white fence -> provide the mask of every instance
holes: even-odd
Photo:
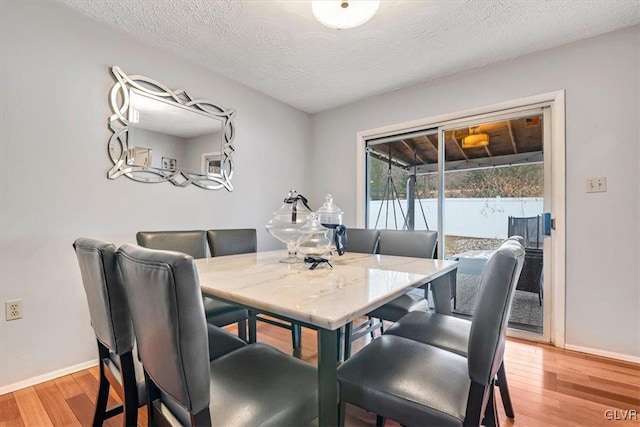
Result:
[[[445,226],[445,234],[466,237],[491,238],[502,239],[507,237],[508,221],[508,216],[523,217],[537,216],[543,212],[543,198],[497,198],[445,198],[444,222]],[[401,204],[405,217],[407,213],[406,200],[401,200],[394,203],[383,201],[370,201],[368,215],[368,228],[374,228],[377,219],[377,229],[403,229],[404,220],[400,208]],[[414,213],[415,230],[437,230],[437,199],[416,199]],[[424,218],[420,204],[424,211]]]

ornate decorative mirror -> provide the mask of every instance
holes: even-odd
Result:
[[[123,175],[133,180],[148,183],[169,182],[182,187],[192,184],[202,188],[214,190],[224,188],[232,192],[233,163],[232,159],[235,128],[233,122],[235,110],[223,108],[206,100],[194,99],[182,90],[171,90],[159,82],[140,75],[126,75],[118,66],[112,66],[112,73],[116,81],[110,92],[109,102],[113,114],[109,118],[109,126],[113,133],[108,144],[108,152],[114,166],[108,171],[108,178],[115,179]]]

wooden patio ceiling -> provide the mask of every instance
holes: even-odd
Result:
[[[474,148],[462,148],[462,139],[470,134],[470,128],[462,128],[445,132],[445,171],[458,170],[543,162],[542,116],[536,116],[505,121],[486,123],[473,128],[475,133],[485,133],[489,135],[489,146]],[[438,144],[437,134],[400,138],[387,143],[368,146],[370,155],[383,161],[387,162],[390,156],[394,165],[412,172],[415,166],[417,174],[437,172]]]

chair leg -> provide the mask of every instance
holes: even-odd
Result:
[[[138,411],[139,402],[138,399],[138,392],[135,375],[135,371],[133,357],[133,353],[129,352],[120,356],[120,368],[122,381],[122,385],[124,390],[124,397],[123,401],[124,411],[123,423],[124,427],[137,425]]]
[[[256,312],[252,311],[249,311],[249,319],[248,326],[249,338],[248,342],[250,343],[254,343],[257,341],[256,336],[257,335]]]
[[[191,422],[193,426],[204,427],[208,427],[212,425],[211,420],[210,411],[208,407],[195,414],[191,414]]]
[[[487,391],[486,386],[472,381],[469,392],[466,411],[463,426],[468,427],[476,427],[480,425],[482,421],[481,417],[486,404],[485,399]]]
[[[98,427],[102,425],[106,417],[107,406],[110,386],[110,384],[105,374],[105,367],[103,361],[104,359],[109,357],[109,351],[101,342],[96,340],[97,342],[99,357],[99,371],[100,375],[99,384],[98,395],[96,399],[96,405],[93,422],[93,427]]]
[[[368,322],[368,328],[371,328],[370,334],[371,340],[375,339],[375,329],[372,328],[375,323],[375,318],[369,318]]]
[[[341,400],[340,401],[338,407],[338,426],[340,427],[344,427],[345,425],[345,402]]]
[[[145,369],[144,373],[145,381],[145,386],[147,394],[147,403],[148,427],[158,427],[159,423],[155,416],[154,405],[154,401],[160,398],[160,392],[157,386],[153,382],[150,378]]]
[[[497,384],[499,388],[501,397],[505,411],[508,418],[513,419],[515,418],[514,412],[509,392],[504,364],[504,361],[503,361],[497,373]]]
[[[352,334],[352,330],[353,326],[352,322],[350,322],[345,325],[344,332],[344,361],[348,360],[349,359],[351,354]]]
[[[293,350],[298,352],[301,348],[301,326],[297,324],[292,324],[292,338]]]
[[[497,411],[495,399],[495,388],[493,384],[489,386],[489,396],[484,416],[483,425],[487,427],[499,427],[499,420],[497,415]]]
[[[100,362],[100,377],[98,395],[96,401],[96,406],[92,425],[95,427],[101,427],[105,419],[105,415],[107,408],[107,403],[108,401],[110,384],[104,374],[104,366],[102,360]]]
[[[247,342],[247,321],[245,320],[241,320],[237,322],[238,328],[238,337],[244,341]]]
[[[337,336],[337,351],[338,349],[337,359],[338,363],[342,362],[343,358],[344,347],[342,341],[344,339],[346,339],[344,332],[344,327],[343,327],[339,329]]]
[[[381,325],[380,329],[381,335],[384,334],[384,321],[383,319],[379,319]]]
[[[376,427],[384,427],[386,420],[386,418],[382,416],[378,415],[376,415]]]

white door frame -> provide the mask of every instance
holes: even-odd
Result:
[[[504,102],[387,126],[356,132],[356,219],[358,227],[365,227],[366,183],[366,171],[365,156],[366,140],[400,133],[404,133],[431,127],[437,127],[453,125],[457,122],[467,121],[471,118],[481,120],[502,113],[512,113],[538,107],[550,107],[551,137],[551,152],[545,155],[545,163],[550,156],[551,192],[551,203],[554,219],[554,237],[550,246],[551,260],[550,264],[552,288],[547,290],[552,293],[550,328],[550,339],[552,344],[561,348],[565,348],[565,328],[566,240],[565,215],[566,211],[565,168],[566,163],[565,146],[565,91],[561,90]]]

